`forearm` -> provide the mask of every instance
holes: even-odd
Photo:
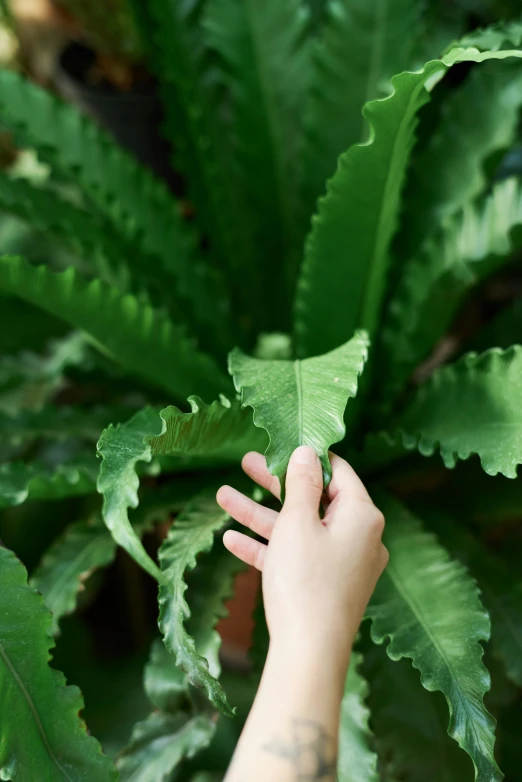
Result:
[[[340,705],[350,654],[336,650],[305,649],[271,645],[259,690],[226,778],[226,782],[332,782],[336,780],[337,749]]]

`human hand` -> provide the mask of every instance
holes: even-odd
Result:
[[[217,493],[218,504],[235,519],[269,541],[268,546],[232,529],[225,533],[224,544],[234,555],[263,572],[263,589],[266,617],[272,643],[299,651],[314,646],[320,656],[324,650],[337,648],[343,665],[347,660],[368,601],[388,560],[388,553],[381,541],[384,524],[383,515],[374,505],[361,481],[346,461],[331,453],[332,479],[326,491],[326,511],[323,519],[318,515],[323,489],[322,468],[313,448],[301,445],[291,456],[286,479],[286,499],[280,513],[264,507],[229,486],[222,486]],[[251,451],[243,458],[243,469],[252,479],[279,498],[279,480],[269,473],[263,455]]]

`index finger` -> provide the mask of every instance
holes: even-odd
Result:
[[[346,461],[336,454],[329,452],[329,456],[332,469],[332,478],[326,490],[326,494],[330,503],[337,499],[337,504],[341,503],[345,500],[354,501],[372,502],[372,501],[364,485],[354,470]]]
[[[278,499],[280,499],[280,484],[278,478],[272,475],[269,471],[266,465],[266,460],[264,456],[257,452],[249,452],[242,458],[242,467],[245,473],[253,480],[261,486],[272,493]]]

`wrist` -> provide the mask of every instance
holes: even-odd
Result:
[[[296,677],[305,678],[311,677],[316,682],[321,682],[326,686],[330,683],[343,689],[347,673],[354,639],[350,637],[343,638],[339,636],[335,638],[309,632],[303,633],[286,633],[282,635],[274,634],[271,638],[267,662],[272,667],[282,668]]]

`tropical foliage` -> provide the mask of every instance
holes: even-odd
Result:
[[[254,675],[240,682],[221,668],[218,622],[241,567],[221,545],[222,532],[235,523],[215,504],[215,489],[224,481],[241,484],[240,458],[250,449],[266,452],[269,469],[283,481],[291,450],[303,443],[315,446],[329,481],[329,447],[349,458],[368,484],[385,516],[390,563],[374,594],[346,683],[340,739],[340,782],[433,780],[493,782],[519,774],[522,670],[522,585],[518,561],[522,493],[516,467],[522,462],[522,357],[520,309],[514,305],[493,318],[485,306],[490,291],[519,286],[512,262],[522,247],[522,182],[504,175],[503,157],[516,146],[522,95],[522,21],[470,32],[460,28],[466,14],[427,16],[418,0],[263,0],[150,1],[135,4],[136,18],[165,104],[165,133],[186,190],[177,197],[89,120],[16,73],[0,72],[0,121],[21,147],[33,150],[44,167],[37,178],[6,170],[0,174],[0,207],[38,241],[25,242],[26,255],[16,253],[12,234],[2,236],[0,365],[1,505],[0,594],[0,777],[5,780],[221,780],[266,651],[267,635],[259,606],[252,653]],[[118,651],[118,670],[99,664],[90,646],[93,636],[99,645],[107,637],[132,647],[137,636],[151,645],[147,662]],[[97,595],[107,602],[104,622],[91,620]],[[106,581],[117,577],[119,602],[107,598]]]

